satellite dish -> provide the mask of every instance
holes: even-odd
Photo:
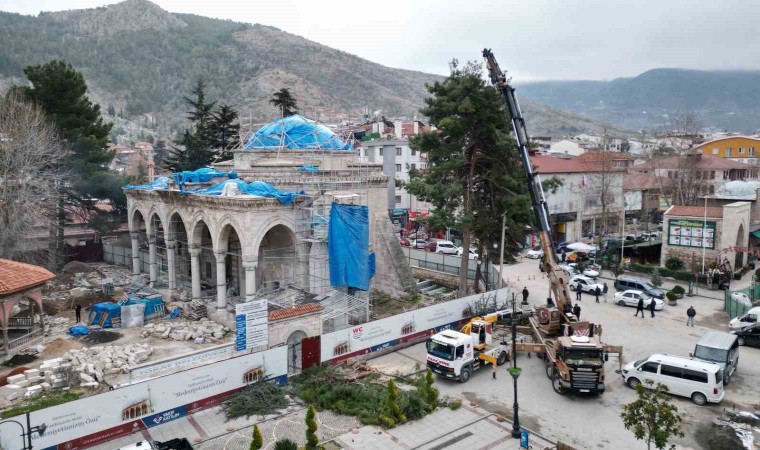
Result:
[[[575,343],[588,343],[590,342],[590,338],[586,336],[571,336],[571,341]]]

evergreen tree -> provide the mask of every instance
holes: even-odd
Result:
[[[260,450],[263,446],[263,437],[257,425],[254,425],[252,436],[252,441],[250,445],[249,450]]]
[[[213,118],[213,109],[215,105],[215,102],[206,102],[206,87],[205,83],[202,79],[198,79],[192,91],[191,91],[194,97],[183,96],[185,101],[192,109],[187,112],[187,118],[198,126],[201,127],[205,127],[210,124]]]
[[[230,105],[222,104],[214,114],[210,126],[212,130],[213,138],[212,148],[218,149],[219,154],[221,159],[228,159],[232,156],[229,150],[235,148],[239,145],[239,131],[240,125],[236,122],[238,118],[238,114]]]
[[[461,68],[456,60],[450,64],[451,72],[446,80],[426,86],[432,96],[425,100],[426,105],[421,111],[439,129],[435,132],[425,133],[410,140],[410,147],[426,154],[428,158],[427,171],[415,173],[407,185],[407,191],[421,199],[433,204],[431,224],[440,228],[452,227],[462,229],[464,249],[470,248],[474,236],[478,242],[480,255],[494,243],[500,243],[503,212],[505,215],[507,242],[522,240],[526,224],[531,223],[532,218],[526,178],[522,169],[518,150],[510,132],[499,94],[484,82],[480,64],[470,63]],[[468,252],[464,251],[461,260],[459,295],[467,295],[467,274]],[[504,251],[509,256],[510,248]]]
[[[66,62],[57,60],[40,65],[26,67],[24,71],[32,86],[16,88],[24,95],[38,103],[58,129],[71,150],[71,155],[61,169],[70,173],[69,181],[59,184],[55,195],[59,198],[53,215],[49,244],[51,268],[57,269],[60,265],[64,242],[63,237],[67,208],[78,212],[89,211],[89,226],[104,232],[120,224],[126,212],[126,198],[121,189],[124,179],[108,171],[107,166],[114,156],[107,146],[111,125],[103,122],[99,105],[92,103],[86,94],[87,86],[83,75]],[[113,211],[105,212],[95,208],[96,199],[108,199]]]
[[[269,102],[280,110],[283,118],[297,113],[298,108],[295,99],[287,88],[283,88],[276,92],[275,92]]]
[[[395,382],[391,379],[388,384],[388,397],[387,404],[390,415],[396,423],[401,424],[405,423],[407,419],[406,418],[401,411],[398,401],[399,394]]]
[[[317,423],[315,419],[315,411],[313,405],[309,405],[306,414],[305,418],[305,422],[307,427],[306,434],[306,450],[317,450],[318,448],[319,440],[316,434],[317,428]]]
[[[215,160],[215,155],[208,145],[207,141],[197,133],[193,133],[186,129],[181,139],[174,141],[175,144],[164,162],[165,167],[173,172],[190,171],[205,167]]]

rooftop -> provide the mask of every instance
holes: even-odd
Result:
[[[760,146],[760,139],[757,137],[746,136],[740,135],[735,136],[728,136],[717,138],[695,146],[695,148],[700,149],[707,146],[711,144],[718,143],[722,141],[733,139],[746,139],[751,140],[757,142]]]
[[[353,148],[327,127],[300,115],[297,114],[278,119],[262,127],[246,140],[244,148],[248,150],[272,150],[283,149],[296,150],[307,149],[330,150],[353,150]]]
[[[658,183],[655,175],[649,173],[634,171],[636,170],[630,170],[623,176],[623,190],[638,190],[655,189],[660,187]]]
[[[56,276],[46,269],[38,266],[18,262],[4,259],[0,259],[0,297],[6,296],[31,289],[52,279]]]
[[[322,311],[322,307],[318,304],[312,303],[305,303],[288,308],[278,309],[268,313],[268,321],[274,321],[287,319]]]
[[[681,206],[673,205],[665,213],[665,215],[672,216],[704,218],[704,217],[711,218],[723,218],[723,207],[708,207],[706,208],[702,206]]]
[[[661,158],[636,166],[636,170],[674,169],[682,170],[687,169],[714,170],[728,170],[737,169],[746,170],[751,167],[744,163],[710,155],[696,154],[690,154],[687,161],[680,160],[678,156],[674,156]]]
[[[587,162],[599,162],[603,161],[607,158],[612,161],[633,161],[633,157],[631,154],[622,152],[614,151],[600,151],[592,150],[580,155],[575,157],[574,160],[578,161]]]
[[[581,173],[593,173],[602,171],[597,165],[592,162],[579,160],[579,157],[571,158],[567,158],[537,155],[530,158],[536,173],[543,174]],[[608,172],[615,172],[624,171],[624,169],[612,168]]]

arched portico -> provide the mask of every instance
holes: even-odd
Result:
[[[131,248],[132,258],[132,266],[133,274],[137,275],[141,273],[140,248],[140,242],[147,239],[147,226],[144,214],[138,209],[138,208],[134,208],[129,217],[130,227]]]

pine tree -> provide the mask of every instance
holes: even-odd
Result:
[[[197,133],[193,133],[189,130],[185,130],[182,138],[174,142],[175,146],[170,151],[168,156],[164,162],[164,166],[168,169],[174,172],[196,170],[200,168],[206,167],[215,160],[215,154],[208,145],[207,141]]]
[[[213,109],[215,105],[215,102],[206,102],[206,87],[205,82],[201,79],[197,79],[195,86],[191,92],[194,97],[183,96],[185,101],[191,108],[191,110],[187,112],[187,119],[195,123],[197,126],[204,127],[212,121],[213,117]]]
[[[391,416],[397,424],[401,424],[405,423],[407,419],[402,413],[398,403],[398,390],[393,380],[390,380],[388,384],[388,396],[387,405],[390,412]]]
[[[280,110],[283,118],[297,113],[298,108],[295,99],[287,88],[283,88],[276,92],[275,92],[269,102]]]
[[[433,373],[430,369],[427,369],[425,377],[425,386],[426,400],[430,409],[433,410],[438,406],[439,392],[435,387],[433,387],[434,382],[434,378]]]
[[[260,450],[263,446],[263,437],[257,425],[254,425],[253,430],[252,437],[252,441],[250,445],[249,450]]]
[[[318,450],[319,439],[316,434],[317,428],[317,423],[315,419],[315,411],[313,405],[309,405],[305,418],[305,422],[307,427],[306,434],[306,438],[307,442],[305,446],[306,450]]]
[[[240,125],[236,122],[238,118],[238,113],[230,105],[222,104],[214,114],[210,126],[213,137],[212,147],[218,150],[220,159],[228,159],[232,156],[229,150],[235,148],[239,145],[239,131]]]

